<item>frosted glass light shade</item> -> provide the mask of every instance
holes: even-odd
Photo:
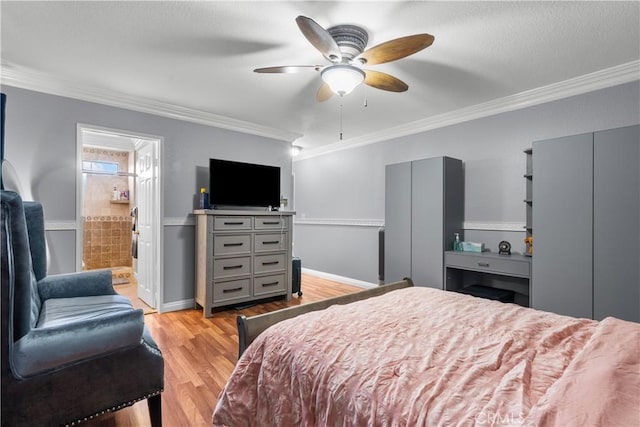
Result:
[[[324,82],[328,84],[332,91],[338,95],[342,96],[351,92],[360,84],[364,81],[365,75],[364,71],[354,66],[345,64],[337,64],[329,66],[322,70],[321,75]]]

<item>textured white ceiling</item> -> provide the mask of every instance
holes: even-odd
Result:
[[[340,126],[340,98],[336,96],[324,103],[315,102],[315,93],[320,85],[320,73],[278,74],[254,74],[253,68],[282,65],[311,65],[327,63],[299,31],[294,19],[301,14],[312,18],[325,28],[339,24],[357,24],[369,31],[369,47],[397,37],[426,32],[436,36],[433,46],[403,60],[369,67],[396,76],[410,85],[407,93],[390,93],[362,86],[342,99],[345,143],[394,128],[629,63],[640,60],[640,2],[523,2],[417,2],[357,2],[187,1],[19,2],[1,1],[1,60],[5,83],[29,87],[27,76],[38,76],[40,82],[65,82],[89,92],[176,108],[192,113],[281,131],[285,140],[301,135],[296,143],[309,149],[338,142]]]

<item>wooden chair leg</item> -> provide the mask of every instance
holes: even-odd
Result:
[[[147,399],[148,408],[152,427],[162,427],[161,394],[156,395],[151,397]]]

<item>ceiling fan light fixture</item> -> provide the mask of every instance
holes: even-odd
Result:
[[[364,81],[365,77],[365,72],[359,68],[348,64],[337,64],[335,65],[331,65],[323,69],[321,73],[322,80],[331,88],[331,90],[335,93],[341,96],[348,94]]]

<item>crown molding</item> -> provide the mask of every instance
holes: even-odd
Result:
[[[6,64],[0,64],[0,72],[1,84],[34,91],[131,110],[184,121],[270,138],[290,143],[302,136],[301,134],[273,128],[180,106],[108,90],[103,88],[86,86],[67,80],[60,79],[49,75]]]
[[[560,82],[446,113],[430,117],[380,131],[313,149],[306,149],[292,161],[296,162],[322,155],[427,131],[497,114],[537,105],[634,81],[640,80],[640,59],[631,62]],[[184,107],[107,90],[102,88],[79,85],[74,82],[66,81],[41,73],[5,64],[0,64],[0,84],[126,109],[240,132],[274,139],[290,143],[303,135]]]
[[[327,154],[427,131],[468,121],[533,106],[635,81],[640,81],[640,59],[630,62],[571,79],[468,107],[451,112],[441,114],[369,134],[359,137],[349,139],[313,149],[306,149],[292,161],[296,162]]]

